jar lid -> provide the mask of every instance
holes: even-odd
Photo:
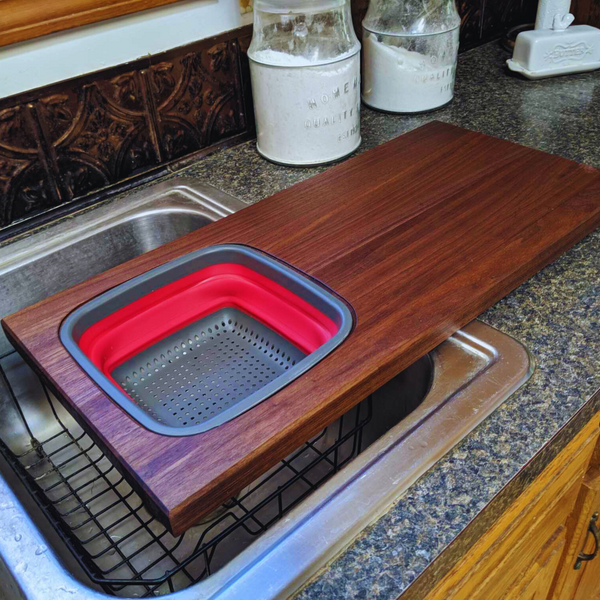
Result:
[[[368,10],[362,23],[364,29],[377,34],[402,36],[407,35],[415,36],[442,33],[458,28],[460,24],[460,18],[456,6],[455,0],[371,0]]]
[[[344,6],[349,0],[255,0],[253,4],[253,10],[270,13],[287,14],[321,12],[338,8]]]

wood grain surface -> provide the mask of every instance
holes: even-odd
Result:
[[[552,585],[557,564],[546,570],[544,566],[544,556],[548,557],[546,550],[553,545],[557,529],[564,530],[564,526],[575,503],[594,448],[598,440],[599,418],[595,416],[507,509],[428,594],[419,596],[428,600],[505,600],[517,598],[526,599],[549,600],[548,591]],[[526,590],[539,573],[544,581],[541,589],[547,593],[528,595]],[[562,536],[563,546],[566,539]],[[559,600],[567,600],[561,596]]]
[[[103,0],[99,2],[95,0],[0,0],[0,46],[6,45],[27,40],[52,33],[148,9],[175,3],[181,0]]]
[[[115,460],[135,488],[145,494],[159,517],[177,534],[188,528],[320,430],[541,269],[600,224],[600,170],[446,124],[434,122],[365,153],[229,217],[102,274],[5,319],[2,325],[15,346],[44,378],[78,420]],[[272,397],[229,423],[197,436],[181,438],[165,437],[149,432],[118,408],[82,371],[59,342],[59,323],[76,307],[108,289],[161,264],[196,249],[218,243],[244,243],[274,255],[330,287],[350,303],[356,314],[355,330],[337,350],[303,376]]]

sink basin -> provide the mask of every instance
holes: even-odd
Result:
[[[0,522],[0,552],[5,574],[0,580],[0,596],[39,599],[170,596],[174,598],[269,598],[292,594],[403,494],[412,483],[529,378],[532,366],[526,351],[518,342],[475,320],[373,394],[180,537],[173,537],[149,512],[99,448],[1,337],[0,368],[0,507],[5,514]],[[0,317],[244,207],[242,203],[193,179],[155,186],[151,191],[96,206],[0,247]]]
[[[0,309],[3,315],[15,312],[98,274],[243,208],[244,203],[207,185],[181,180],[176,186],[170,183],[154,186],[151,193],[133,194],[125,199],[114,199],[88,208],[12,241],[4,242],[0,248]],[[2,331],[0,331],[0,355],[13,350]]]

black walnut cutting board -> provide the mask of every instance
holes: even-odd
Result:
[[[343,413],[481,313],[600,225],[600,170],[446,124],[434,122],[365,153],[229,217],[124,264],[6,318],[2,323],[10,339],[85,429],[89,431],[174,534],[181,533]],[[59,325],[74,308],[112,287],[172,259],[210,244],[237,243],[253,246],[286,261],[330,287],[349,302],[356,313],[356,328],[337,350],[302,377],[256,407],[220,427],[193,437],[164,437],[148,431],[118,408],[81,370],[59,341]]]

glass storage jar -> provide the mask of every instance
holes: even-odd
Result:
[[[437,109],[449,103],[453,98],[459,40],[460,18],[454,0],[372,0],[363,22],[363,83],[362,98],[365,104],[375,109],[397,113],[418,113]]]
[[[274,162],[289,165],[317,165],[337,160],[353,152],[360,144],[360,46],[352,25],[349,0],[255,0],[254,5],[254,33],[248,52],[250,64],[257,133],[257,149],[262,156]]]

